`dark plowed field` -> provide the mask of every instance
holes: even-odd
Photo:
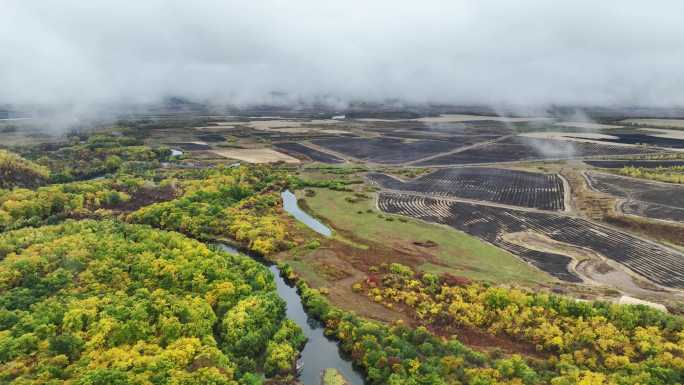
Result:
[[[641,240],[630,235],[582,219],[569,217],[557,214],[532,212],[450,201],[407,194],[380,193],[378,204],[381,210],[390,213],[405,215],[432,222],[445,224],[475,236],[479,237],[508,251],[554,276],[565,281],[579,282],[580,278],[566,268],[571,260],[563,255],[535,251],[503,240],[502,234],[529,231],[533,231],[543,234],[556,241],[593,250],[628,267],[632,270],[662,285],[677,288],[684,288],[684,255],[655,244]]]
[[[646,144],[654,146],[670,148],[684,148],[684,140],[671,138],[664,138],[650,135],[642,134],[618,133],[613,133],[609,134],[618,138],[614,139],[605,138],[596,140],[605,142],[627,144]]]
[[[460,164],[476,164],[548,159],[568,159],[604,155],[618,155],[641,154],[655,151],[637,147],[617,146],[559,140],[521,137],[512,137],[487,145],[469,149],[459,152],[438,157],[417,163],[420,166],[430,166]]]
[[[337,157],[333,155],[311,148],[298,143],[288,142],[286,143],[279,143],[272,145],[275,147],[285,152],[290,153],[294,155],[303,155],[307,157],[313,161],[331,164],[344,163],[344,160]]]
[[[357,159],[378,163],[393,164],[402,163],[412,161],[451,150],[460,146],[447,141],[429,140],[419,140],[406,142],[400,139],[390,138],[338,138],[312,140],[314,144]]]
[[[426,132],[398,131],[392,131],[394,132],[383,133],[383,136],[390,138],[410,139],[421,140],[438,140],[453,143],[455,148],[482,142],[491,141],[501,137],[501,135],[463,135],[446,133]]]
[[[591,172],[586,174],[590,184],[595,190],[622,198],[627,201],[621,206],[624,213],[658,219],[684,222],[684,186],[670,184],[645,181],[634,178],[627,178],[608,174]]]
[[[223,136],[218,134],[213,133],[210,133],[206,134],[199,134],[194,136],[199,140],[207,142],[223,142],[227,139]]]
[[[179,143],[169,143],[169,145],[180,148],[183,150],[188,151],[199,151],[208,150],[212,148],[208,145],[189,142],[181,142]]]
[[[673,160],[671,161],[665,160],[597,160],[595,161],[583,161],[588,165],[599,168],[621,168],[626,167],[649,168],[684,166],[684,161],[679,161]]]
[[[425,124],[421,127],[417,127],[416,130],[428,132],[437,132],[466,135],[504,135],[513,133],[511,126],[502,122],[494,121],[469,121],[465,122],[459,122],[455,123],[451,122],[445,123],[437,123]]]
[[[388,134],[398,132],[411,132],[429,134],[454,135],[486,135],[497,136],[508,135],[514,133],[513,126],[497,121],[479,121],[457,122],[430,122],[432,123],[409,121],[398,121],[394,122],[375,122],[363,129],[368,131]]]
[[[564,192],[562,180],[556,175],[490,168],[470,168],[441,169],[437,171],[406,182],[401,181],[385,174],[375,173],[367,174],[368,179],[384,188],[408,192],[414,192],[442,197],[453,197],[486,201],[504,204],[548,210],[564,210]]]

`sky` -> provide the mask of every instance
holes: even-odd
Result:
[[[584,0],[422,0],[418,1],[386,0],[180,0],[1,0],[0,5],[0,103],[148,103],[173,95],[203,102],[233,104],[269,103],[274,92],[284,93],[293,100],[378,101],[394,99],[414,103],[549,105],[553,104],[674,107],[684,105],[684,1]]]

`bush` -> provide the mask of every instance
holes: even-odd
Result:
[[[306,245],[306,248],[311,249],[309,250],[314,250],[320,247],[321,245],[319,240],[311,240],[313,241],[309,241]]]

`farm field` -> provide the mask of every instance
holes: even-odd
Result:
[[[684,160],[630,160],[624,159],[626,160],[585,160],[584,163],[597,168],[621,168],[625,167],[648,168],[662,168],[684,166]]]
[[[673,148],[680,149],[684,148],[684,139],[671,138],[647,134],[635,133],[612,133],[610,134],[617,138],[598,138],[594,140],[610,143],[625,144],[646,144],[648,145],[666,148]]]
[[[423,131],[413,130],[409,131],[405,130],[396,130],[398,131],[381,132],[381,135],[386,138],[415,139],[413,140],[437,140],[449,142],[459,147],[494,140],[501,137],[503,135],[483,134],[484,133],[458,134],[448,130],[441,132],[437,130]]]
[[[306,146],[299,143],[289,142],[281,143],[274,144],[274,147],[287,153],[300,154],[305,156],[313,161],[318,162],[332,164],[340,163],[344,163],[344,160],[338,157]]]
[[[490,122],[504,122],[508,123],[521,122],[542,122],[552,120],[544,117],[507,117],[488,115],[458,114],[440,114],[437,116],[431,116],[403,119],[397,119],[402,120],[427,123],[427,124],[442,123],[477,122],[481,121]],[[393,122],[397,120],[393,119],[370,118],[362,118],[358,121],[371,122]]]
[[[414,163],[418,166],[433,166],[467,164],[480,164],[551,159],[568,159],[607,155],[615,156],[619,155],[640,154],[656,152],[655,150],[632,146],[603,145],[599,144],[559,140],[530,138],[524,137],[513,137],[479,147],[476,147]]]
[[[671,128],[684,129],[684,119],[669,119],[647,118],[635,118],[631,119],[627,119],[620,121],[620,123],[641,126],[655,127],[662,128]]]
[[[460,146],[446,141],[430,140],[404,141],[400,139],[390,138],[340,138],[330,139],[318,139],[311,141],[316,145],[341,153],[360,160],[377,163],[388,164],[397,164],[416,160],[460,147]]]
[[[441,197],[456,197],[547,210],[564,210],[564,193],[563,182],[557,175],[536,173],[512,170],[489,168],[454,168],[452,169],[442,169],[405,182],[384,174],[376,173],[367,173],[367,178],[383,188],[405,192],[413,192]]]
[[[210,145],[205,142],[172,142],[174,143],[169,143],[170,146],[177,147],[183,150],[188,151],[200,151],[209,150],[211,149]]]
[[[223,149],[221,150],[211,150],[215,154],[224,157],[244,161],[250,163],[272,163],[281,162],[293,164],[297,164],[301,162],[298,159],[271,149]]]
[[[595,190],[618,197],[624,200],[619,206],[624,213],[657,219],[684,222],[684,186],[666,183],[648,181],[609,174],[593,172],[587,172],[585,175],[590,186]]]
[[[353,234],[363,240],[380,243],[402,251],[419,256],[421,268],[431,271],[444,271],[472,278],[504,283],[533,284],[548,282],[550,277],[524,263],[509,253],[465,233],[446,227],[409,218],[405,221],[388,220],[376,210],[374,198],[352,202],[348,201],[349,193],[322,189],[313,189],[316,195],[302,198],[311,213],[333,227],[338,237]],[[417,245],[429,241],[434,242],[435,247],[425,247]]]
[[[506,234],[533,231],[558,242],[592,250],[625,266],[656,283],[673,288],[684,288],[684,255],[658,245],[583,219],[554,214],[517,210],[431,198],[414,195],[380,192],[378,204],[381,210],[389,213],[409,216],[431,222],[445,224],[486,240],[507,250],[544,271],[560,279],[571,282],[578,282],[582,280],[568,267],[572,261],[569,257],[555,253],[541,252],[508,242],[502,236]]]
[[[366,359],[354,357],[362,331],[390,330],[410,334],[410,342],[432,336],[451,347],[463,345],[490,361],[520,353],[526,363],[541,358],[559,360],[556,345],[544,349],[498,332],[455,323],[461,299],[451,308],[442,299],[425,308],[425,294],[437,295],[445,288],[467,292],[481,287],[479,298],[470,298],[474,320],[485,305],[495,314],[498,299],[516,299],[521,289],[553,302],[564,297],[580,310],[589,305],[616,315],[617,303],[639,299],[651,308],[639,310],[680,314],[684,285],[682,257],[671,238],[679,234],[664,228],[649,232],[621,225],[640,237],[600,224],[604,217],[588,215],[577,203],[583,199],[580,184],[594,197],[605,198],[607,213],[613,216],[616,197],[589,189],[582,173],[592,167],[579,160],[511,163],[505,166],[415,167],[419,163],[459,150],[464,153],[498,144],[521,147],[523,142],[535,152],[540,142],[510,135],[535,130],[535,123],[482,120],[456,122],[424,121],[362,122],[353,119],[328,121],[316,127],[313,118],[279,118],[215,117],[190,121],[140,122],[164,128],[112,128],[98,135],[74,134],[67,142],[17,149],[31,169],[9,158],[8,165],[20,173],[6,189],[0,212],[0,228],[15,229],[61,223],[68,218],[101,221],[114,219],[156,232],[162,229],[207,242],[227,242],[262,261],[278,263],[269,269],[283,277],[275,280],[278,294],[289,304],[310,301],[302,322],[309,316],[324,321],[329,330],[320,337],[359,336],[340,345],[358,366]],[[237,383],[251,383],[245,370],[264,377],[263,384],[294,384],[299,347],[283,345],[279,342],[255,353],[256,362],[235,361]],[[286,189],[295,192],[300,207],[332,230],[331,236],[314,232],[306,222],[290,215],[281,193]],[[673,154],[635,146],[571,142],[572,158],[578,157],[575,148],[636,150],[659,157]],[[417,290],[417,303],[409,292],[401,304],[389,280],[399,276],[405,277],[406,289]],[[233,288],[223,285],[204,298],[210,303],[230,299]],[[320,140],[345,143],[345,153],[312,144]],[[563,371],[563,362],[540,371],[549,378]],[[192,282],[189,291],[208,278],[177,272]],[[25,362],[52,363],[41,356],[27,355]],[[385,363],[359,371],[359,376],[370,376]],[[349,328],[352,318],[371,325]],[[299,294],[291,287],[285,296],[281,288],[297,282]],[[407,343],[410,349],[429,349],[426,344]],[[318,361],[303,353],[300,359],[309,364]],[[649,242],[648,238],[667,243],[676,249]],[[619,219],[644,220],[634,216],[614,215]],[[565,326],[558,324],[558,333],[570,334]],[[363,160],[346,153],[359,150]],[[540,329],[536,324],[525,329],[532,333]],[[345,376],[352,383],[361,385],[358,378]],[[42,178],[31,177],[42,166]],[[375,384],[392,383],[385,376]],[[324,371],[314,370],[316,382]],[[669,239],[660,237],[658,232],[671,234]],[[159,266],[172,272],[175,265]],[[506,312],[519,305],[513,300]],[[629,321],[633,310],[624,308]],[[215,314],[220,317],[224,311],[218,306]],[[620,156],[606,161],[629,160]],[[426,360],[434,360],[432,353],[426,353]],[[650,221],[663,226],[674,223]],[[507,153],[489,153],[493,158]],[[445,327],[445,318],[454,328]]]
[[[586,130],[595,130],[610,129],[621,128],[621,125],[607,124],[602,124],[593,122],[571,121],[561,121],[553,124],[555,126],[563,127],[576,128]]]
[[[363,130],[384,135],[400,137],[404,135],[419,135],[439,137],[447,139],[452,136],[485,136],[498,137],[515,133],[515,126],[508,123],[488,120],[480,121],[454,122],[439,122],[429,123],[410,121],[374,122],[362,124]]]
[[[504,123],[492,121],[470,121],[472,122],[452,123],[437,123],[417,125],[410,127],[410,131],[407,129],[402,132],[414,132],[435,135],[460,135],[479,136],[484,135],[493,137],[512,134],[514,131],[510,125]]]

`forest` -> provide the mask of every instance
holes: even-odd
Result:
[[[130,214],[126,219],[135,223],[142,223],[168,230],[178,231],[199,239],[228,239],[238,241],[250,250],[265,255],[291,247],[286,223],[283,219],[279,191],[289,183],[283,174],[264,166],[258,167],[219,168],[203,174],[201,179],[188,179],[180,183],[184,192],[182,196],[170,201],[153,204],[142,208]]]
[[[14,153],[0,149],[0,189],[6,189],[19,186],[28,187],[40,185],[48,178],[49,173],[48,169],[24,158]]]
[[[276,294],[273,276],[264,265],[247,256],[225,253],[211,244],[229,242],[268,260],[277,260],[279,253],[310,243],[283,210],[279,192],[314,187],[350,191],[353,184],[363,183],[349,168],[320,167],[322,178],[307,179],[291,168],[263,165],[179,167],[167,148],[153,148],[124,130],[124,135],[111,133],[77,137],[57,145],[0,151],[0,296],[0,383],[27,384],[245,384],[296,384],[296,361],[306,340],[297,324],[285,317],[285,302]],[[372,385],[471,385],[674,384],[684,381],[684,320],[641,306],[622,306],[601,302],[580,302],[570,298],[423,272],[395,263],[373,267],[366,278],[350,287],[360,298],[406,314],[411,322],[384,323],[360,317],[331,303],[324,290],[313,289],[287,265],[281,265],[281,273],[297,286],[309,316],[324,322],[327,336],[336,340]],[[511,349],[479,349],[467,344],[467,335],[496,337]]]
[[[218,168],[210,170],[160,170],[158,162],[163,153],[140,145],[135,140],[106,136],[61,148],[33,161],[3,150],[2,164],[5,176],[15,176],[0,193],[0,383],[151,384],[261,384],[265,378],[292,378],[297,357],[306,339],[297,324],[285,318],[285,302],[275,294],[272,274],[260,263],[247,256],[227,254],[176,232],[166,232],[161,229],[175,230],[208,242],[223,238],[235,240],[264,255],[286,246],[286,224],[280,220],[278,183],[289,183],[270,168]],[[74,159],[87,159],[92,156],[103,161],[104,168],[97,165],[81,174],[67,168]],[[132,172],[124,166],[133,159],[154,172]],[[111,176],[89,180],[78,180],[105,172]]]
[[[556,385],[580,383],[596,384],[674,384],[684,382],[684,319],[641,305],[629,306],[597,301],[584,302],[566,297],[511,288],[494,287],[482,282],[467,282],[447,274],[440,276],[433,274],[416,272],[406,266],[393,263],[388,266],[383,266],[364,280],[355,284],[354,289],[367,295],[371,300],[391,308],[396,307],[409,314],[418,324],[442,335],[456,335],[474,331],[486,335],[502,336],[518,343],[520,348],[541,358],[534,367],[539,380]],[[499,374],[489,372],[493,379],[499,378]]]
[[[620,175],[656,181],[679,184],[684,184],[684,166],[661,167],[655,168],[634,167],[628,166],[617,170],[615,172]]]
[[[56,144],[51,143],[22,149],[20,154],[49,172],[49,180],[53,183],[61,183],[94,178],[116,172],[123,168],[133,168],[143,166],[150,169],[159,167],[159,162],[166,161],[171,157],[171,150],[166,147],[153,148],[144,145],[142,140],[134,136],[126,135],[118,131],[73,137],[70,141]]]
[[[156,230],[146,226],[125,224],[117,221],[68,221],[58,225],[23,229],[0,234],[0,343],[1,381],[25,384],[215,384],[256,383],[261,368],[270,375],[291,371],[299,348],[305,341],[298,327],[285,319],[284,302],[274,292],[273,277],[264,266],[248,257],[221,252],[177,233]]]

